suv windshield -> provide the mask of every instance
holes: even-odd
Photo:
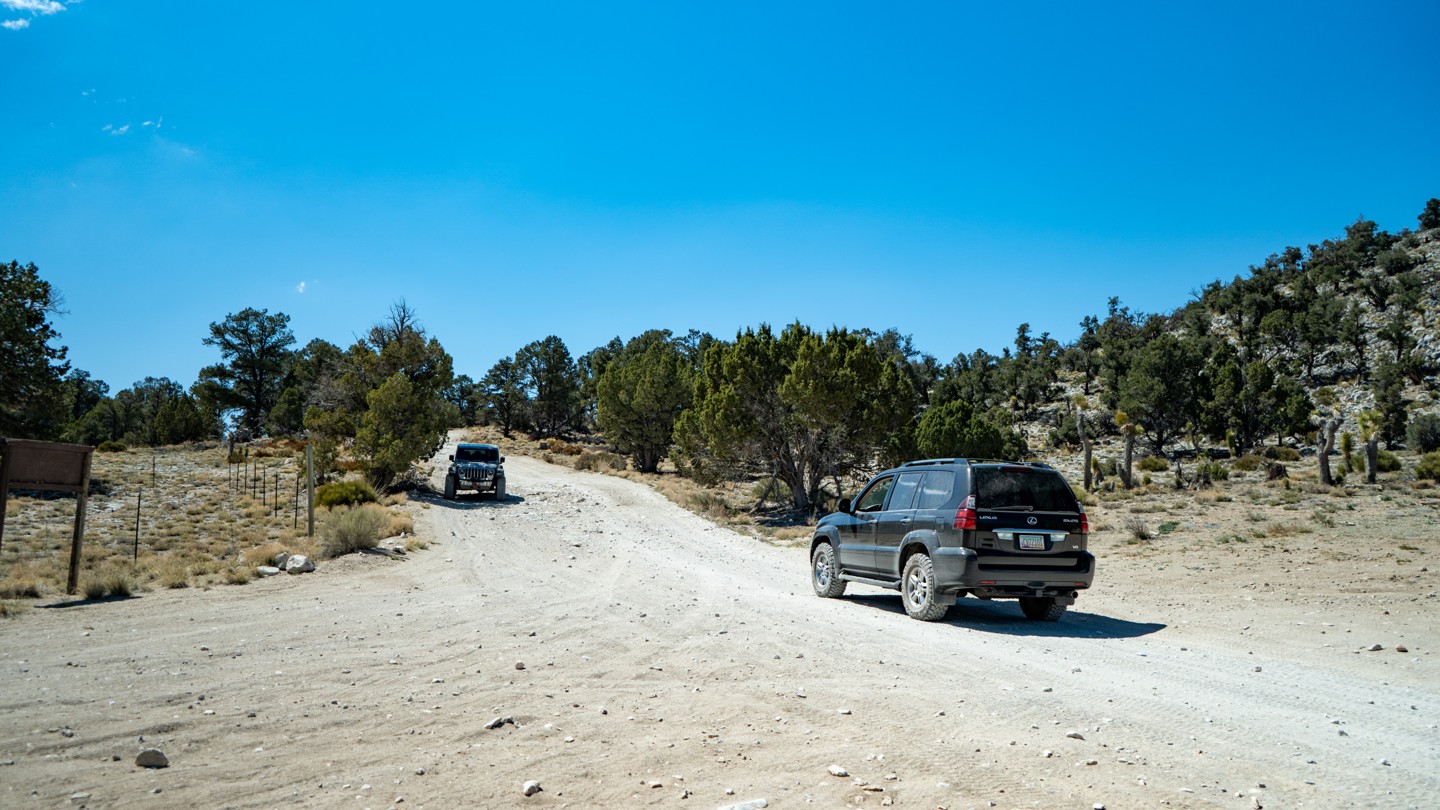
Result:
[[[975,470],[976,509],[1053,512],[1077,512],[1077,502],[1068,485],[1061,476],[1042,471],[1025,468],[979,468]]]
[[[458,447],[455,459],[461,462],[476,462],[497,463],[499,454],[497,448],[481,447]]]

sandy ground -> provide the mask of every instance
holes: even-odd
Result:
[[[1332,528],[1254,541],[1216,541],[1255,528],[1243,504],[1216,504],[1150,544],[1126,545],[1121,530],[1097,531],[1092,545],[1102,557],[1095,587],[1057,624],[1026,622],[1013,602],[965,600],[938,624],[908,620],[895,593],[853,585],[846,599],[821,601],[810,592],[805,549],[778,547],[713,526],[637,483],[511,457],[508,500],[412,501],[419,531],[431,547],[396,559],[374,553],[323,564],[319,572],[206,590],[152,592],[122,601],[69,604],[55,598],[0,626],[0,807],[716,807],[761,798],[771,807],[1064,808],[1440,807],[1440,679],[1433,653],[1440,641],[1434,498],[1344,505]],[[153,745],[167,754],[171,767],[147,771],[133,764],[139,750]],[[1098,510],[1092,520],[1119,526],[1125,512]],[[543,792],[522,796],[525,781],[539,780]],[[1289,505],[1301,521],[1310,504]]]

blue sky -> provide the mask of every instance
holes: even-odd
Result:
[[[472,378],[527,342],[557,333],[575,354],[649,328],[700,329],[724,337],[760,322],[899,329],[942,361],[980,346],[998,352],[1022,320],[1065,341],[1114,294],[1139,311],[1169,311],[1214,278],[1230,278],[1282,248],[1337,236],[1361,214],[1392,231],[1414,226],[1426,199],[1440,195],[1440,5],[1432,2],[1167,4],[789,3],[292,3],[0,0],[0,261],[34,262],[64,296],[68,313],[55,321],[74,364],[120,389],[149,374],[188,383],[219,356],[201,343],[209,324],[248,306],[288,313],[299,343],[318,336],[345,346],[403,297]]]

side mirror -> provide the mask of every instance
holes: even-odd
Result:
[[[448,456],[448,459],[453,462],[455,460],[455,456],[452,454]]]
[[[837,505],[837,511],[847,513],[847,514],[851,512],[851,501],[847,498],[842,498]]]
[[[505,461],[505,456],[501,455],[499,458],[499,463],[504,463]]]

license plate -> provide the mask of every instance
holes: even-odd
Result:
[[[1018,534],[1018,540],[1019,548],[1023,550],[1045,550],[1046,546],[1046,539],[1044,535],[1032,534]]]

